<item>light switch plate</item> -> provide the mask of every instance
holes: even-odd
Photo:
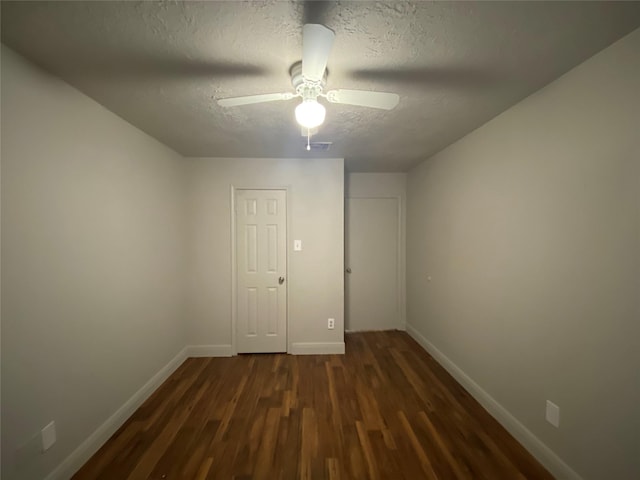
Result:
[[[294,251],[302,251],[302,241],[300,240],[294,240]]]
[[[50,423],[41,430],[42,451],[45,452],[52,447],[56,440],[55,422],[53,421]]]
[[[551,424],[557,428],[559,427],[560,415],[560,411],[558,406],[551,402],[547,400],[546,405],[546,420]]]

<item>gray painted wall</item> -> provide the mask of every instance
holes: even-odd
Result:
[[[640,479],[640,77],[640,29],[595,56],[408,173],[408,323],[585,479]],[[558,430],[545,422],[545,401],[549,399],[561,407],[561,422]]]
[[[189,255],[189,342],[193,344],[225,346],[232,344],[232,298],[231,221],[230,210],[231,186],[238,188],[289,188],[288,296],[289,347],[302,343],[315,343],[329,347],[343,347],[344,287],[343,269],[344,261],[344,201],[344,168],[342,159],[256,159],[188,158],[188,202],[190,226]],[[293,252],[293,239],[302,239],[303,251]],[[327,320],[335,317],[335,330],[327,330]]]
[[[43,478],[186,346],[186,329],[183,321],[185,273],[184,175],[181,157],[61,81],[41,71],[11,51],[2,46],[2,475],[6,480]],[[45,455],[38,452],[40,430],[53,419],[57,425],[57,442]],[[16,450],[23,448],[24,457],[17,468]]]

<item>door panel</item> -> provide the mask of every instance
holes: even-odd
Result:
[[[346,203],[346,263],[347,271],[345,280],[346,290],[346,329],[353,331],[397,329],[399,325],[400,309],[398,267],[398,247],[399,217],[398,198],[347,198]]]
[[[237,353],[286,352],[286,294],[287,290],[286,277],[286,192],[282,190],[236,190],[236,250],[237,310],[236,327]],[[285,279],[281,284],[280,278]]]

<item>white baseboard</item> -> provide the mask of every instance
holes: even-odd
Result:
[[[292,343],[291,348],[289,353],[296,355],[332,354],[345,354],[345,346],[344,342],[329,342],[325,343],[321,342],[300,342],[298,343]]]
[[[48,476],[44,480],[66,480],[72,477],[91,457],[124,423],[144,402],[184,361],[187,357],[186,353],[188,349],[184,348],[167,364],[148,381],[96,430],[86,439],[60,464]]]
[[[439,350],[411,325],[406,324],[407,333],[415,340],[469,392],[506,430],[512,435],[541,463],[548,469],[553,476],[559,480],[583,480],[580,476],[509,412],[474,381],[461,369],[443,353]]]
[[[191,345],[186,347],[186,352],[187,357],[229,357],[233,355],[233,350],[232,345]]]
[[[406,331],[406,324],[403,324],[396,327],[397,328],[381,329],[369,329],[355,330],[345,329],[344,332],[345,334],[352,333],[357,333],[376,332],[380,332],[397,331],[395,330],[402,331]]]

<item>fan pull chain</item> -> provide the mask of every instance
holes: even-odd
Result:
[[[309,151],[310,151],[310,129],[307,129],[307,145],[306,150]]]

